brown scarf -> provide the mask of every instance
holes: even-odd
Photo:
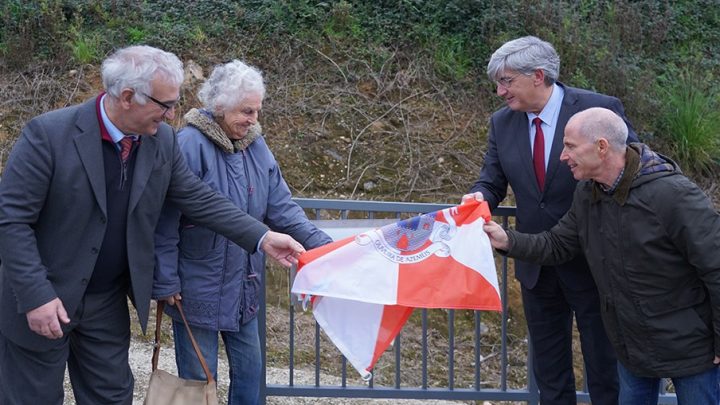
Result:
[[[196,128],[207,138],[222,150],[228,153],[234,153],[241,150],[245,150],[251,143],[261,135],[261,126],[257,123],[250,127],[246,136],[239,140],[231,140],[213,117],[199,109],[193,108],[183,117],[187,124]]]

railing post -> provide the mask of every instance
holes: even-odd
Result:
[[[266,278],[266,274],[262,274],[262,287],[259,292],[260,309],[258,315],[258,329],[260,342],[261,356],[261,370],[258,405],[265,405],[267,396],[266,391],[267,387],[266,374],[266,355],[267,349],[266,345],[267,341],[266,336],[266,293],[265,288]]]
[[[535,405],[539,404],[539,392],[536,380],[534,374],[534,362],[533,347],[528,335],[528,372],[528,388],[530,399],[528,402],[529,405]]]

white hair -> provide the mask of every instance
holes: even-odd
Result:
[[[487,67],[487,74],[491,80],[498,80],[506,69],[528,75],[538,69],[543,70],[545,75],[545,84],[549,86],[555,83],[559,77],[560,65],[560,59],[554,48],[550,43],[533,36],[527,36],[512,40],[507,42],[493,53]]]
[[[204,82],[199,91],[198,97],[205,109],[215,113],[221,113],[238,105],[250,94],[259,94],[262,100],[265,95],[265,87],[262,74],[257,68],[246,64],[238,60],[234,60],[230,62],[216,66],[213,70],[208,79]]]
[[[183,64],[176,55],[151,46],[139,45],[119,49],[102,63],[101,71],[103,84],[106,92],[117,99],[124,88],[130,88],[135,90],[134,99],[138,104],[146,104],[147,98],[138,93],[150,95],[152,91],[152,81],[157,78],[165,80],[171,84],[180,87],[184,80]]]

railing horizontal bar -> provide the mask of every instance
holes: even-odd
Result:
[[[364,387],[344,387],[322,386],[318,387],[306,385],[289,387],[281,385],[266,385],[266,396],[331,397],[358,398],[383,398],[432,399],[479,400],[526,401],[531,400],[531,395],[525,390],[502,391],[493,389],[482,390],[468,389],[457,389],[452,390],[431,388],[425,389],[420,389],[381,387],[368,388]]]
[[[419,213],[432,212],[454,206],[455,204],[420,203],[402,202],[372,201],[350,200],[317,199],[303,198],[294,198],[293,200],[303,208],[314,209],[341,210],[361,211]],[[503,216],[508,215],[514,215],[515,211],[515,207],[507,206],[502,206],[497,208],[493,211],[493,215]]]
[[[382,398],[431,399],[469,400],[527,401],[535,398],[529,392],[522,390],[510,390],[504,391],[496,389],[484,389],[480,390],[470,389],[460,389],[448,390],[444,388],[430,388],[426,389],[416,388],[404,388],[378,387],[370,388],[354,386],[343,387],[298,385],[291,387],[280,385],[266,385],[266,396],[301,397],[332,397],[355,398],[371,398],[378,399]],[[676,396],[672,394],[664,394],[659,396],[658,405],[677,405]],[[577,391],[577,401],[590,403],[590,397],[588,393]]]

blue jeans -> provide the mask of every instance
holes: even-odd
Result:
[[[252,405],[258,403],[261,369],[261,357],[257,317],[246,324],[241,326],[238,332],[219,331],[224,343],[229,363],[230,386],[228,396],[228,405]],[[176,360],[179,376],[186,379],[205,380],[206,377],[182,322],[173,321],[173,329],[175,344]],[[218,331],[195,327],[191,327],[192,333],[200,348],[211,372],[217,377],[218,343]]]
[[[714,367],[704,372],[689,376],[671,378],[676,392],[678,405],[716,405],[720,403],[719,367]],[[634,375],[618,361],[618,372],[620,384],[620,390],[619,401],[620,405],[656,405],[658,401],[659,389],[661,379],[640,377]]]

